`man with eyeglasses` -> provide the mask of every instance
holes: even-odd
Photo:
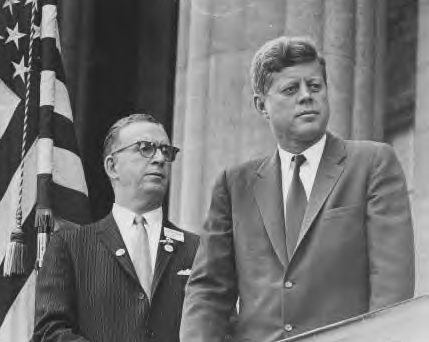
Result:
[[[78,228],[59,231],[53,234],[45,255],[43,265],[38,276],[36,291],[36,315],[33,341],[85,341],[98,342],[118,341],[125,342],[146,341],[169,342],[179,341],[179,330],[185,285],[191,269],[198,242],[198,237],[175,226],[163,217],[162,205],[168,186],[171,165],[180,149],[171,145],[163,126],[150,115],[134,114],[117,121],[110,129],[104,143],[104,168],[111,181],[115,197],[112,212],[99,222]]]

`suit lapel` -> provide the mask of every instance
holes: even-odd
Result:
[[[112,214],[110,213],[106,218],[102,220],[97,228],[97,235],[99,239],[104,245],[113,255],[119,264],[130,277],[140,284],[139,280],[129,254],[127,250],[124,242],[120,234],[119,229],[114,219]]]
[[[299,247],[299,245],[307,233],[325,201],[343,172],[344,166],[342,162],[346,156],[344,141],[327,133],[327,139],[325,148],[317,172],[313,187],[303,221],[295,252]]]
[[[159,243],[158,248],[152,284],[151,291],[151,301],[152,301],[164,272],[173,255],[173,254],[177,253],[177,249],[181,247],[179,245],[183,243],[175,241],[174,246],[175,250],[171,252],[166,251],[164,248],[164,244]],[[174,229],[176,229],[171,223],[164,219],[163,225],[160,236],[160,241],[165,239],[164,231],[164,227],[168,227]]]
[[[277,150],[274,155],[263,163],[257,172],[257,177],[254,186],[254,195],[268,235],[275,252],[283,266],[286,267],[288,263],[286,248],[286,240],[284,216],[283,197],[282,193],[281,168]]]

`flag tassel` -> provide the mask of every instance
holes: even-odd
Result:
[[[50,234],[53,230],[54,226],[54,219],[53,214],[51,209],[37,209],[36,212],[35,224],[38,230],[37,237],[37,255],[35,268],[37,272],[41,268],[43,263],[43,259],[49,239]]]
[[[9,277],[15,275],[24,275],[26,271],[26,267],[25,263],[27,251],[28,248],[25,241],[25,234],[22,229],[21,225],[22,213],[19,207],[16,214],[17,225],[16,229],[11,233],[11,238],[8,244],[4,260],[4,264],[3,275]]]

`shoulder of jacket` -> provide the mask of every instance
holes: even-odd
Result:
[[[364,153],[374,155],[385,152],[389,152],[393,151],[393,147],[387,143],[374,141],[364,140],[344,140],[345,142],[346,150],[351,153],[360,154]]]
[[[259,158],[250,160],[226,169],[225,172],[227,176],[229,176],[233,177],[239,175],[241,175],[247,173],[252,173],[259,169],[259,168],[266,160],[270,158],[270,156],[266,156]]]
[[[57,235],[63,239],[67,240],[71,238],[72,239],[76,239],[82,236],[95,233],[96,229],[96,227],[100,225],[100,224],[104,220],[100,220],[95,222],[83,225],[80,225],[72,223],[71,222],[63,224],[59,229],[55,230],[54,235]]]

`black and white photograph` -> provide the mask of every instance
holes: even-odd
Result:
[[[0,0],[0,342],[428,342],[429,336],[429,155],[429,0]]]

